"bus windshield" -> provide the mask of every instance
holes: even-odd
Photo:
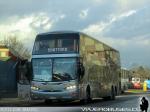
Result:
[[[34,74],[33,80],[40,81],[51,81],[52,79],[52,60],[50,59],[34,59],[32,60],[33,68],[33,76]]]
[[[34,74],[33,80],[38,81],[54,81],[52,82],[65,81],[74,80],[76,77],[76,59],[74,58],[57,58],[55,59],[34,59],[32,60],[33,64],[33,76]]]
[[[54,81],[65,81],[72,80],[76,78],[75,75],[75,74],[76,68],[75,70],[76,66],[76,62],[75,59],[71,58],[66,59],[68,58],[57,58],[59,59],[54,59],[53,70],[53,77]]]

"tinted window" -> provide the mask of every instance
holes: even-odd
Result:
[[[50,59],[34,59],[32,60],[33,68],[33,73],[34,75],[33,80],[42,81],[52,81],[52,60]]]
[[[57,58],[59,59],[54,59],[53,70],[53,80],[56,81],[66,81],[75,79],[76,77],[75,72],[76,74],[76,60],[73,58],[65,58],[67,59],[63,58]]]
[[[68,34],[63,35],[62,33],[62,35],[58,34],[60,35],[56,34],[55,35],[53,34],[54,35],[48,34],[50,35],[42,35],[38,36],[36,40],[35,41],[35,42],[33,50],[33,54],[44,54],[55,53],[72,52],[78,52],[79,42],[78,40],[79,36],[75,35],[68,35],[70,34],[66,35]]]
[[[44,59],[34,59],[32,60],[33,70],[33,80],[38,81],[65,81],[74,80],[76,77],[76,59],[74,58],[62,58],[50,59],[46,58]],[[53,64],[53,68],[52,66]]]

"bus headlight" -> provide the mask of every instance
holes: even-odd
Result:
[[[69,85],[71,86],[67,86],[66,89],[69,90],[76,89],[76,85]]]
[[[31,86],[31,90],[39,90],[39,88],[35,86]]]

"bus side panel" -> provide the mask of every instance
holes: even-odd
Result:
[[[85,35],[81,34],[80,35],[80,44],[79,51],[80,55],[83,59],[83,64],[85,68],[85,74],[83,80],[80,82],[81,86],[82,84],[85,91],[86,89],[86,88],[89,84],[91,92],[91,97],[95,98],[109,96],[111,91],[111,87],[114,86],[118,91],[119,89],[119,81],[121,80],[119,77],[119,69],[120,59],[118,53],[114,52],[113,53],[109,52],[105,52],[105,50],[111,51],[111,48],[110,48],[102,43]],[[80,95],[81,97],[85,97],[85,92],[81,92]],[[114,65],[110,63],[109,61],[115,62],[114,63]]]
[[[84,36],[85,35],[80,35],[80,55],[83,59],[83,64],[85,68],[85,74],[83,79],[83,83],[82,81],[81,84],[84,83],[84,90],[86,90],[86,88],[89,84],[91,91],[91,97],[99,97],[103,96],[103,93],[104,95],[106,91],[104,91],[103,85],[104,85],[102,81],[103,81],[102,78],[104,74],[103,69],[100,69],[100,65],[105,64],[105,62],[99,60],[97,55],[92,54],[92,51],[94,51],[96,46],[95,47],[95,42],[94,40]],[[85,92],[83,92],[82,94],[81,92],[81,97],[85,97]],[[101,49],[103,49],[103,47],[100,43],[98,47]]]

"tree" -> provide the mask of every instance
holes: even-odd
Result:
[[[150,69],[143,66],[141,66],[133,68],[129,71],[132,71],[133,75],[133,77],[137,77],[142,79],[142,81],[147,80],[145,79],[150,79]]]
[[[24,44],[15,36],[9,36],[7,37],[6,37],[2,40],[0,42],[2,44],[9,48],[10,50],[14,55],[23,59],[29,59],[31,56],[30,50],[24,46]]]

